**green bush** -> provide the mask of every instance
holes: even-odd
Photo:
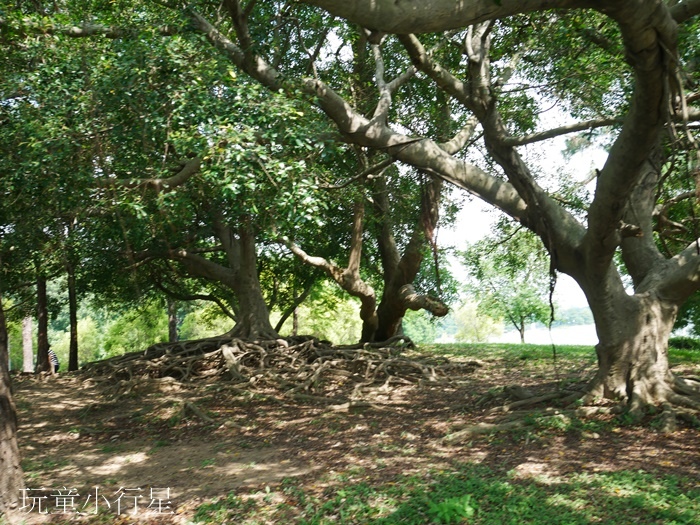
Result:
[[[669,340],[669,346],[677,349],[684,350],[695,350],[700,351],[700,340],[692,337],[682,336],[677,337],[671,337]]]

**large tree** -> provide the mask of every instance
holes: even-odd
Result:
[[[699,270],[700,256],[693,239],[679,252],[667,258],[656,247],[652,217],[658,187],[666,176],[661,161],[664,132],[676,121],[682,122],[694,114],[684,93],[684,78],[678,74],[679,60],[678,32],[700,11],[699,2],[625,1],[613,2],[577,1],[521,2],[502,1],[430,2],[357,1],[341,3],[321,0],[309,2],[371,30],[371,45],[381,46],[383,32],[395,32],[412,64],[479,121],[493,169],[485,170],[428,136],[404,133],[390,126],[388,118],[394,94],[391,83],[384,80],[385,67],[378,68],[375,83],[378,95],[375,110],[368,115],[355,109],[350,98],[319,78],[285,72],[266,46],[259,29],[264,22],[250,3],[245,10],[236,0],[226,1],[233,31],[224,25],[214,26],[203,13],[190,6],[187,12],[193,24],[236,65],[270,89],[305,92],[316,97],[319,107],[333,120],[347,141],[388,152],[400,161],[439,176],[475,194],[520,222],[541,238],[557,270],[572,276],[584,291],[594,315],[598,336],[599,371],[587,390],[589,397],[604,395],[624,400],[636,414],[647,404],[667,403],[699,409],[699,385],[673,376],[668,369],[667,339],[680,305],[700,286]],[[542,10],[557,8],[574,9],[590,32],[559,36],[557,41],[574,50],[581,39],[621,45],[625,53],[608,56],[619,65],[619,76],[609,83],[608,103],[621,114],[522,137],[509,120],[508,97],[502,86],[533,39],[540,43],[563,23],[572,11],[548,12],[531,21],[539,30],[527,32],[528,18],[519,15],[537,17]],[[598,175],[594,194],[584,217],[571,210],[539,183],[517,147],[558,134],[621,122],[607,160]],[[460,45],[465,59],[458,65],[439,63],[415,33],[450,30],[448,45]],[[634,293],[628,293],[614,256],[619,252],[634,285]],[[596,24],[613,21],[612,39],[596,33]],[[495,38],[517,44],[511,49],[495,48]],[[518,25],[524,25],[526,41],[518,42]],[[394,56],[396,75],[406,58]],[[492,59],[492,51],[498,51],[500,63]],[[577,94],[569,90],[566,95],[573,100]],[[552,83],[558,78],[549,70]]]
[[[167,3],[240,70],[270,90],[298,99],[310,99],[335,125],[343,139],[358,146],[386,152],[396,160],[464,188],[523,224],[541,239],[557,270],[572,276],[584,291],[594,316],[598,335],[599,371],[586,390],[590,397],[604,395],[624,400],[636,414],[648,403],[700,409],[700,385],[674,377],[668,368],[667,339],[680,306],[700,287],[698,241],[688,237],[685,246],[669,254],[659,250],[654,230],[654,209],[670,171],[680,168],[667,162],[671,151],[697,149],[690,121],[698,118],[697,96],[685,94],[698,78],[689,58],[697,55],[697,24],[700,2],[668,0],[551,0],[526,2],[482,0],[421,2],[417,0],[361,0],[349,2],[310,0],[304,3],[250,2],[244,6],[236,0],[225,0],[223,4],[201,1],[182,6]],[[520,150],[521,146],[559,135],[608,125],[614,137],[607,161],[597,175],[595,191],[583,214],[567,205],[551,186],[535,176]],[[461,132],[446,142],[424,127],[394,126],[396,101],[410,94],[411,82],[393,82],[417,70],[450,97],[455,118],[474,117],[478,122],[487,163],[472,162],[466,153],[475,142],[460,140]],[[345,61],[352,48],[348,32],[337,16],[367,29],[377,65],[372,85],[363,88],[374,92],[372,108],[367,110],[366,96],[359,98],[333,75],[333,64]],[[104,35],[128,38],[142,21],[137,18],[123,20],[125,27],[108,26],[120,22],[118,15],[73,11],[66,26],[38,27],[43,34]],[[565,108],[587,120],[549,130],[538,127],[537,113],[542,105],[535,96],[524,96],[529,79],[544,80],[548,95],[565,101]],[[617,254],[634,287],[628,294]],[[696,155],[689,156],[688,177],[699,168]],[[446,57],[434,52],[442,46],[459,51]],[[515,72],[521,89],[506,89]],[[23,22],[18,32],[34,31],[31,21]],[[309,6],[324,7],[332,16]],[[160,1],[153,10],[165,9]],[[151,24],[151,30],[167,31]]]

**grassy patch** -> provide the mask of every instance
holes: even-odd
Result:
[[[494,343],[490,344],[456,344],[422,345],[419,349],[421,353],[430,352],[448,357],[464,357],[480,359],[492,359],[497,358],[519,360],[523,361],[532,360],[552,359],[553,353],[553,345],[513,344]],[[559,345],[555,347],[558,357],[569,359],[583,359],[595,361],[596,355],[593,346],[573,345]]]
[[[670,476],[656,476],[643,472],[578,472],[563,476],[547,476],[519,479],[512,473],[497,472],[481,465],[464,464],[449,472],[430,472],[423,476],[404,476],[377,484],[364,481],[344,482],[342,487],[327,488],[322,494],[311,492],[292,480],[283,483],[277,494],[268,492],[266,497],[260,498],[253,495],[234,495],[199,507],[194,523],[222,523],[226,521],[249,525],[271,521],[309,525],[321,525],[335,523],[357,524],[406,525],[465,523],[503,525],[537,524],[558,525],[586,525],[592,523],[603,523],[615,525],[654,524],[680,525],[700,523],[700,491],[694,481]]]
[[[695,350],[683,349],[675,348],[671,346],[669,349],[669,360],[671,367],[680,364],[695,364],[700,363],[700,351]]]

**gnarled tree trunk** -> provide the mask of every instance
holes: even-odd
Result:
[[[413,286],[424,258],[424,251],[431,243],[436,250],[433,237],[439,216],[439,208],[442,180],[436,177],[431,177],[422,187],[421,214],[420,222],[415,225],[409,242],[401,254],[395,240],[387,187],[384,178],[377,178],[374,195],[375,209],[381,221],[381,228],[378,235],[378,242],[383,268],[384,287],[381,300],[377,310],[378,325],[374,338],[378,341],[384,341],[398,334],[404,317],[408,309],[416,310],[425,309],[436,316],[445,316],[448,312],[447,306],[436,298],[417,293]]]
[[[257,265],[256,240],[253,226],[243,218],[235,231],[219,218],[215,220],[214,228],[226,255],[228,267],[183,249],[171,251],[170,257],[182,262],[190,275],[218,282],[230,288],[233,292],[237,302],[235,327],[228,334],[244,339],[260,339],[264,340],[275,339],[280,337],[270,323],[269,312],[260,284]]]
[[[274,339],[279,336],[271,324],[268,307],[263,295],[258,273],[255,237],[251,230],[245,227],[239,227],[237,241],[238,247],[235,251],[238,255],[238,260],[233,264],[236,271],[237,277],[231,285],[238,302],[238,312],[236,324],[231,332],[232,336],[251,339]]]
[[[671,377],[668,366],[668,337],[673,328],[677,310],[674,305],[666,304],[656,297],[643,295],[644,296],[620,297],[614,302],[619,305],[614,312],[606,311],[601,315],[600,308],[595,308],[595,317],[600,341],[596,348],[600,367],[594,383],[595,387],[593,393],[601,393],[606,397],[623,399],[632,402],[636,399],[653,404],[664,401],[668,391],[664,386]]]

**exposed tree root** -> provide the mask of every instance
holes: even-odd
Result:
[[[606,408],[608,413],[621,414],[625,413],[630,421],[641,422],[650,415],[661,413],[655,417],[661,430],[665,432],[674,432],[681,421],[700,427],[700,421],[697,416],[700,415],[700,381],[694,377],[681,378],[669,373],[665,379],[654,381],[647,378],[630,381],[627,386],[628,396],[618,399],[616,405]],[[599,404],[601,400],[601,393],[605,391],[602,380],[597,378],[586,389],[585,393],[580,399],[583,404]],[[577,400],[566,399],[571,402]]]
[[[570,417],[587,418],[603,415],[617,415],[625,413],[630,421],[640,421],[655,413],[659,429],[665,432],[672,432],[676,430],[680,421],[700,428],[700,382],[693,378],[677,378],[669,376],[673,378],[655,385],[650,382],[641,381],[631,387],[629,398],[615,401],[603,398],[600,394],[602,390],[594,380],[585,389],[576,391],[564,390],[542,395],[536,395],[527,389],[519,386],[507,386],[500,389],[492,389],[476,401],[475,406],[480,407],[492,406],[486,412],[493,415],[502,414],[500,420],[471,426],[445,437],[444,442],[448,444],[457,444],[466,442],[476,435],[506,431],[536,425],[550,425],[557,420],[564,425],[570,423]],[[553,401],[563,408],[536,408],[536,406]],[[664,401],[655,403],[649,401],[649,395]]]
[[[532,411],[527,412],[529,417],[521,417],[517,419],[509,421],[497,423],[480,423],[476,425],[469,426],[457,432],[448,435],[442,440],[447,444],[455,445],[466,442],[478,435],[494,433],[539,425],[543,426],[556,424],[561,425],[568,425],[571,421],[571,411],[560,411],[553,409],[549,409],[533,417]]]
[[[451,362],[445,359],[411,358],[402,355],[402,351],[413,345],[409,338],[401,336],[381,344],[370,344],[336,347],[313,338],[300,337],[283,340],[246,341],[228,336],[222,336],[203,340],[153,345],[144,352],[132,353],[86,365],[83,370],[94,381],[103,385],[112,396],[126,396],[134,390],[169,377],[179,382],[223,380],[245,389],[275,389],[290,398],[302,401],[329,402],[343,409],[352,408],[371,391],[387,390],[392,383],[414,384],[448,382],[453,378],[470,374],[481,364],[477,362]],[[189,410],[202,420],[207,420],[191,408]]]

